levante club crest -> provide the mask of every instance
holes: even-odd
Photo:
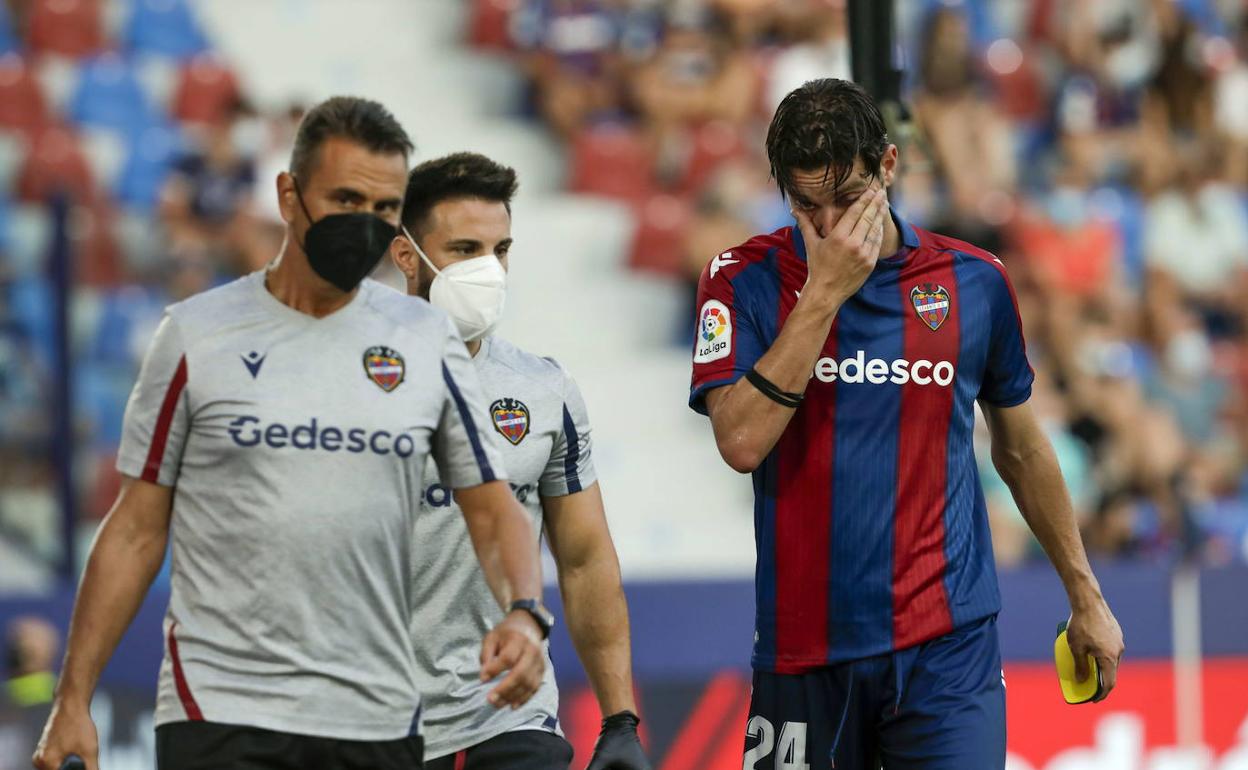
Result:
[[[514,398],[503,398],[492,403],[490,408],[492,420],[497,431],[507,439],[512,445],[518,445],[528,433],[530,424],[530,414],[526,405]]]
[[[948,316],[951,304],[950,295],[944,287],[936,284],[927,283],[918,285],[911,290],[910,297],[918,317],[935,332],[942,325]]]
[[[391,392],[403,381],[405,374],[405,363],[403,358],[396,350],[383,346],[373,346],[366,350],[363,357],[363,366],[368,377],[385,392]]]

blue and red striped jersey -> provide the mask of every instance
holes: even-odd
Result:
[[[772,452],[753,473],[757,559],[754,668],[788,674],[910,647],[997,612],[1000,604],[985,503],[973,452],[974,401],[1007,407],[1027,401],[1034,376],[1028,363],[1016,300],[1002,263],[992,255],[969,244],[915,228],[894,215],[904,244],[897,254],[880,260],[862,288],[840,308],[800,405]],[[690,405],[705,415],[707,391],[739,380],[773,344],[808,278],[800,230],[788,227],[753,239],[713,259],[702,273]]]

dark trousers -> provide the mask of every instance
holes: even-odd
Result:
[[[568,770],[573,757],[573,749],[565,739],[555,734],[540,730],[518,730],[505,733],[454,754],[431,760],[426,764],[426,770]]]
[[[291,734],[250,727],[203,722],[183,722],[163,725],[156,729],[157,766],[160,770],[423,770],[423,739],[417,736],[391,741],[351,741]]]

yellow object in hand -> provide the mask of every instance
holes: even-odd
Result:
[[[1081,681],[1077,679],[1075,659],[1067,638],[1067,621],[1062,621],[1057,627],[1057,636],[1054,646],[1054,654],[1060,686],[1066,702],[1073,705],[1096,701],[1103,693],[1103,680],[1097,661],[1091,654],[1087,654],[1088,672],[1087,678]]]

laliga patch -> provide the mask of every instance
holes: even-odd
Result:
[[[935,332],[948,317],[951,305],[950,295],[944,287],[936,284],[926,283],[913,287],[910,294],[911,301],[919,318]]]
[[[705,363],[725,358],[731,355],[732,328],[729,308],[720,301],[712,299],[706,302],[700,310],[694,359],[694,363]]]
[[[401,384],[405,375],[405,363],[403,358],[396,350],[383,346],[374,346],[367,349],[363,356],[363,366],[368,377],[385,392],[391,392]]]
[[[497,431],[502,435],[513,445],[518,445],[528,433],[530,424],[530,414],[526,405],[514,398],[503,398],[493,402],[490,408],[492,420]]]

